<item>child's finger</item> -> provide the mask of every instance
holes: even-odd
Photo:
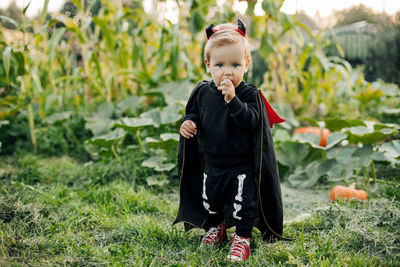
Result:
[[[183,125],[182,129],[183,129],[185,133],[192,135],[195,134],[196,129],[195,131],[194,127],[193,129],[189,123],[184,125]]]

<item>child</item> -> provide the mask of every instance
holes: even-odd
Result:
[[[211,25],[206,28],[207,40],[204,61],[213,80],[200,82],[194,88],[186,106],[186,114],[180,128],[181,139],[179,144],[178,161],[178,168],[180,179],[180,205],[177,217],[174,223],[184,222],[186,230],[196,227],[204,228],[207,232],[201,242],[205,244],[217,245],[227,240],[226,227],[236,226],[228,258],[232,261],[240,261],[248,258],[253,225],[257,227],[265,240],[274,237],[280,238],[282,234],[283,222],[280,185],[270,127],[274,123],[283,121],[272,109],[261,93],[252,85],[242,81],[250,63],[250,50],[244,23],[239,18],[237,27],[233,24]]]

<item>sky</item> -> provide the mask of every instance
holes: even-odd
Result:
[[[309,16],[313,17],[318,10],[320,16],[325,17],[331,14],[332,10],[339,10],[356,5],[363,4],[378,12],[385,11],[386,13],[393,14],[400,10],[400,0],[324,0],[285,0],[281,10],[282,11],[289,14],[293,14],[297,11],[304,10]],[[27,16],[33,16],[37,14],[39,10],[41,10],[43,6],[44,0],[15,0],[18,6],[23,7],[27,5],[31,1],[31,4],[27,11]],[[62,7],[64,0],[50,0],[48,8],[50,12],[57,12]],[[6,8],[13,0],[0,0],[0,8]],[[237,9],[242,9],[248,4],[242,1],[236,4]],[[166,4],[176,2],[172,0],[166,0]],[[258,12],[262,12],[261,5],[258,5]],[[224,0],[220,0],[216,2],[224,3]],[[149,2],[148,0],[143,1],[145,2]]]

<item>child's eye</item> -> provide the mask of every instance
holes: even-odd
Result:
[[[224,65],[220,64],[215,65],[218,67],[222,67]]]
[[[238,66],[239,68],[239,64],[233,64],[233,67],[237,68]]]

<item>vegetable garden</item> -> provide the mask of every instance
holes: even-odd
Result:
[[[47,13],[47,0],[39,18],[25,18],[21,24],[1,15],[1,22],[14,24],[23,37],[9,41],[0,33],[0,226],[0,264],[52,265],[64,264],[79,265],[137,264],[148,265],[226,265],[225,259],[218,252],[202,251],[197,247],[202,233],[194,231],[185,234],[181,227],[170,227],[177,210],[178,184],[176,165],[178,130],[189,94],[197,81],[208,78],[202,62],[202,51],[205,39],[203,30],[208,24],[234,20],[238,16],[244,17],[248,26],[253,58],[246,80],[256,85],[266,96],[286,122],[274,128],[273,133],[283,191],[285,222],[284,233],[296,239],[291,242],[264,243],[256,236],[250,264],[338,265],[390,265],[400,261],[400,134],[400,88],[382,80],[367,82],[361,69],[355,68],[340,57],[326,56],[324,49],[331,45],[324,37],[323,32],[314,33],[296,17],[279,12],[282,0],[262,0],[263,16],[253,14],[257,1],[249,1],[245,14],[241,14],[232,7],[233,1],[226,1],[222,6],[211,0],[180,2],[176,0],[180,23],[174,24],[160,15],[166,2],[155,0],[153,10],[147,11],[140,0],[119,4],[109,1],[72,1],[76,11],[75,15]],[[329,202],[329,192],[334,185],[352,185],[368,192],[368,200]]]

